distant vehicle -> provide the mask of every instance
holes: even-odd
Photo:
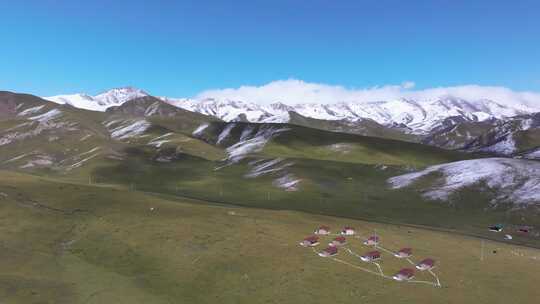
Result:
[[[512,240],[513,238],[511,235],[507,234],[503,237],[507,240]]]
[[[503,229],[503,225],[501,224],[498,224],[488,227],[490,231],[495,232],[501,232]]]

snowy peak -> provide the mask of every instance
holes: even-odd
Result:
[[[122,104],[127,101],[138,98],[148,96],[150,95],[148,93],[140,89],[132,87],[125,87],[121,88],[115,88],[95,96],[94,98],[99,104],[103,106],[112,105],[118,105]]]
[[[241,121],[264,123],[285,123],[290,121],[290,112],[295,112],[305,117],[322,120],[356,122],[366,119],[372,120],[384,126],[391,127],[399,126],[403,130],[420,135],[426,135],[442,126],[446,127],[453,122],[481,122],[496,119],[503,119],[536,112],[540,112],[540,106],[534,108],[520,104],[514,106],[507,103],[494,101],[488,98],[469,100],[450,95],[442,95],[436,98],[404,98],[376,101],[345,101],[327,104],[315,103],[302,103],[294,104],[278,102],[267,104],[261,104],[244,100],[207,97],[199,99],[158,97],[163,101],[176,107],[206,115],[212,116],[228,122]],[[90,96],[85,94],[63,95],[44,98],[62,104],[69,104],[75,107],[97,111],[104,111],[109,107],[121,105],[127,101],[150,95],[146,91],[131,87],[125,87],[113,89],[95,96]]]
[[[435,99],[419,100],[401,98],[394,100],[371,102],[342,102],[331,104],[303,103],[292,105],[277,103],[266,105],[234,100],[209,98],[198,100],[188,99],[164,100],[178,107],[208,115],[214,116],[226,121],[246,120],[250,122],[289,122],[289,112],[295,112],[303,116],[323,120],[340,120],[355,122],[365,119],[370,119],[387,126],[403,126],[417,134],[426,134],[444,123],[448,123],[448,118],[452,118],[456,121],[465,121],[476,122],[491,119],[502,119],[534,112],[540,110],[520,107],[505,106],[489,99],[473,100],[467,100],[449,95],[445,95]]]
[[[95,96],[92,96],[82,93],[66,95],[59,95],[48,97],[44,97],[44,99],[60,104],[67,104],[77,108],[95,111],[104,111],[108,108],[114,106],[118,106],[130,100],[142,97],[148,96],[150,95],[141,89],[130,87],[124,87],[122,88],[115,88],[107,91]]]

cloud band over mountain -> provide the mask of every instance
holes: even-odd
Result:
[[[247,101],[262,104],[268,104],[276,102],[280,102],[291,105],[302,103],[309,103],[330,104],[338,102],[369,102],[398,99],[402,98],[418,100],[429,100],[448,95],[472,101],[473,100],[489,99],[498,103],[515,107],[527,107],[540,108],[540,92],[515,91],[505,87],[493,86],[468,85],[445,87],[440,87],[418,90],[414,90],[415,82],[405,82],[399,85],[389,85],[358,89],[341,86],[307,82],[296,79],[287,80],[277,80],[261,86],[242,86],[238,88],[232,88],[208,90],[198,94],[197,98],[211,98]]]

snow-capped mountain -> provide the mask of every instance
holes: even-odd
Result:
[[[432,200],[452,201],[452,194],[474,186],[478,189],[489,189],[495,193],[491,201],[491,206],[495,207],[500,203],[510,203],[516,206],[525,206],[529,204],[536,204],[540,199],[540,163],[533,161],[528,161],[504,158],[486,158],[482,159],[467,160],[432,166],[420,171],[394,177],[387,180],[393,189],[418,186],[425,197]],[[423,184],[416,183],[421,180],[425,180]]]
[[[495,121],[492,127],[473,140],[467,145],[464,148],[470,151],[476,151],[492,153],[504,156],[515,156],[519,155],[527,158],[536,159],[540,159],[540,154],[536,152],[540,149],[538,145],[538,138],[540,138],[540,112],[534,114],[524,115],[513,117],[509,119]]]
[[[540,111],[540,107],[536,109],[521,105],[513,107],[503,105],[488,99],[470,101],[450,96],[444,96],[433,100],[419,100],[403,99],[375,102],[341,102],[330,104],[301,103],[292,106],[279,103],[264,105],[240,101],[212,99],[195,100],[191,99],[179,99],[161,98],[178,107],[208,115],[214,116],[226,121],[246,120],[250,122],[289,122],[288,112],[292,111],[307,117],[325,120],[342,120],[354,122],[364,119],[371,119],[383,125],[390,126],[401,126],[407,128],[415,133],[424,134],[438,126],[446,119],[450,117],[459,117],[464,121],[482,121],[495,118],[500,119]]]
[[[48,97],[42,97],[45,99],[60,104],[68,104],[78,108],[96,111],[104,111],[109,107],[121,105],[127,101],[141,97],[148,96],[150,95],[141,89],[130,87],[125,87],[121,88],[115,88],[107,91],[95,96],[92,96],[82,93],[67,95],[59,95]]]
[[[404,98],[392,100],[372,102],[355,101],[351,102],[338,102],[330,104],[308,103],[300,103],[291,105],[278,102],[270,104],[259,104],[247,101],[213,98],[198,99],[159,97],[163,101],[175,106],[186,110],[216,117],[225,121],[236,121],[286,123],[290,120],[289,112],[295,112],[303,116],[323,120],[339,120],[351,122],[358,122],[364,119],[370,119],[384,126],[397,127],[416,134],[426,134],[450,121],[473,122],[485,121],[491,119],[502,119],[536,112],[540,112],[540,105],[535,108],[521,104],[509,105],[489,99],[467,100],[448,95],[436,98],[421,100],[408,99]],[[96,96],[90,96],[85,94],[63,95],[54,96],[44,98],[54,102],[71,105],[80,108],[98,111],[103,111],[112,106],[118,106],[129,100],[149,95],[142,90],[129,87],[110,90]],[[456,118],[451,120],[447,118]]]

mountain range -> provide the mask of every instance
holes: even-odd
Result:
[[[540,162],[521,158],[538,159],[540,114],[502,106],[486,101],[479,105],[461,100],[453,102],[447,97],[429,104],[434,108],[451,107],[461,116],[426,113],[425,117],[439,117],[428,132],[415,128],[414,120],[398,123],[367,118],[347,118],[323,119],[306,115],[305,108],[282,105],[256,106],[274,109],[275,117],[287,118],[286,122],[250,122],[255,105],[242,102],[201,101],[201,105],[214,105],[217,112],[235,106],[229,119],[216,112],[204,112],[194,100],[174,100],[153,96],[135,88],[121,88],[95,96],[81,95],[44,98],[26,94],[0,92],[0,170],[14,171],[46,179],[52,178],[71,182],[110,185],[152,193],[187,197],[206,201],[262,208],[295,210],[323,214],[453,229],[481,234],[490,223],[502,222],[517,226],[540,226]],[[540,234],[515,240],[526,243],[536,243]],[[410,101],[389,101],[415,111]],[[398,112],[390,108],[387,118]]]
[[[489,152],[497,155],[525,157],[534,159],[540,157],[538,146],[540,142],[539,120],[540,104],[537,108],[522,104],[511,104],[486,98],[477,100],[468,100],[447,95],[433,99],[419,100],[401,99],[373,102],[338,102],[331,104],[301,103],[290,105],[279,102],[263,105],[247,101],[212,98],[201,99],[158,97],[157,98],[178,108],[214,117],[225,122],[290,123],[327,130],[417,142],[445,148],[479,152]],[[60,95],[43,98],[61,104],[68,104],[78,108],[96,111],[105,111],[109,108],[119,106],[130,100],[151,96],[143,90],[131,87],[113,89],[95,96],[84,94]]]

